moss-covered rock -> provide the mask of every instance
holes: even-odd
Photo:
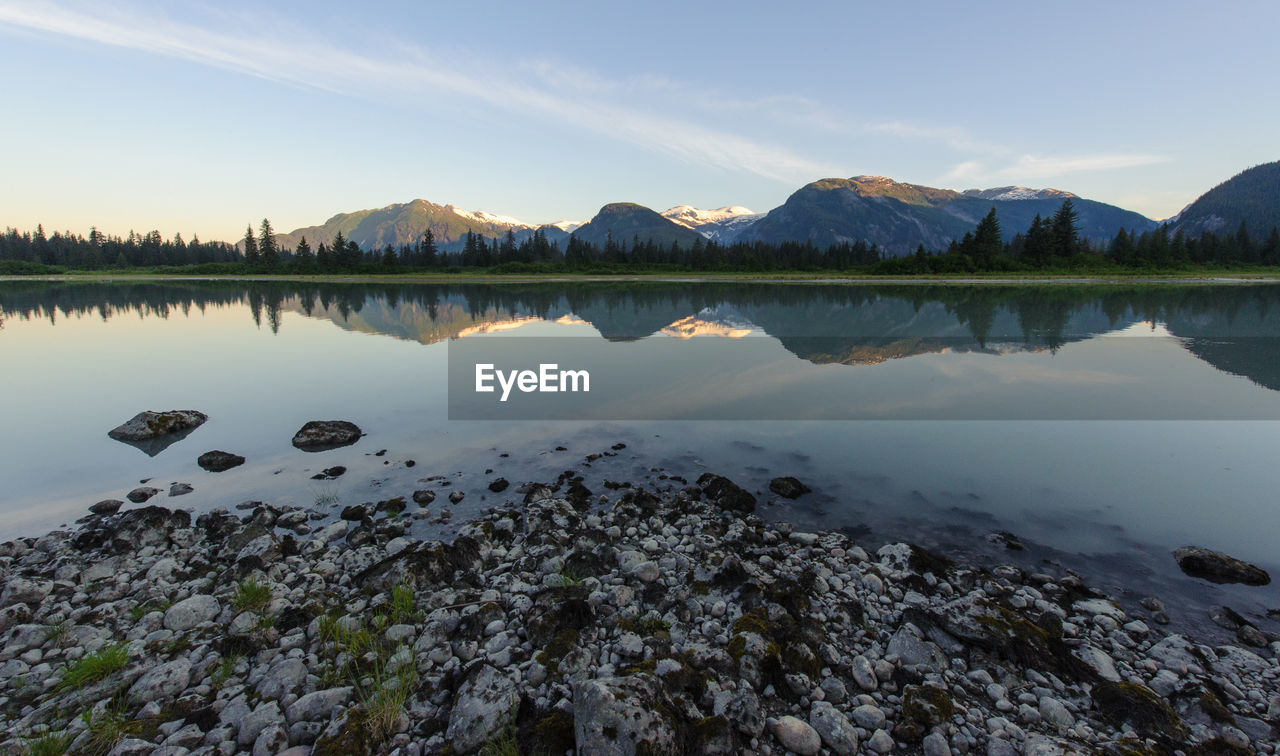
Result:
[[[956,711],[950,695],[942,688],[932,685],[909,685],[904,688],[901,707],[901,717],[893,733],[910,742],[920,742],[935,726],[949,721]]]
[[[1104,720],[1116,727],[1122,727],[1127,724],[1133,727],[1135,731],[1144,736],[1161,738],[1174,742],[1181,742],[1187,737],[1188,729],[1169,704],[1155,692],[1138,683],[1102,681],[1094,686],[1091,694],[1094,705]]]

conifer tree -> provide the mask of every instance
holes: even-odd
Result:
[[[252,227],[248,225],[243,243],[244,245],[244,256],[245,262],[251,265],[255,265],[259,264],[261,260],[257,242]]]
[[[1051,221],[1052,241],[1052,254],[1063,257],[1070,257],[1077,251],[1079,238],[1078,231],[1078,214],[1070,199],[1066,199],[1055,213]]]
[[[274,238],[273,230],[268,219],[263,218],[259,232],[258,252],[262,263],[269,267],[275,267],[280,261],[278,244]]]
[[[1003,251],[1003,244],[1001,227],[994,205],[987,215],[980,221],[975,230],[972,242],[972,255],[975,261],[981,266],[989,265],[993,259]]]

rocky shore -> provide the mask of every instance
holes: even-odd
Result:
[[[89,515],[78,530],[0,544],[0,713],[3,753],[208,755],[620,753],[1201,754],[1277,753],[1280,718],[1280,641],[1254,628],[1240,644],[1211,647],[1162,629],[1158,601],[1132,616],[1070,574],[1031,574],[1012,566],[988,570],[959,564],[909,544],[888,544],[870,552],[839,533],[803,532],[756,517],[754,496],[716,474],[654,490],[623,483],[595,495],[568,472],[552,483],[489,487],[503,502],[463,528],[454,542],[419,541],[407,535],[414,518],[447,517],[448,489],[422,490],[356,507],[283,509],[259,501],[200,515],[153,506]],[[795,479],[778,479],[780,487],[799,493]]]

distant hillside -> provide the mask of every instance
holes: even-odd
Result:
[[[909,254],[922,244],[928,249],[941,249],[970,230],[994,206],[1007,239],[1029,227],[1036,213],[1048,218],[1069,197],[1078,211],[1081,235],[1093,239],[1111,239],[1121,227],[1143,232],[1156,226],[1155,222],[1139,214],[1057,190],[1034,190],[1018,187],[963,192],[901,183],[882,177],[861,176],[848,179],[823,179],[803,187],[741,235],[742,239],[774,243],[811,240],[818,246],[862,240],[876,243],[893,255]]]
[[[603,206],[593,219],[573,232],[573,237],[602,247],[610,237],[616,242],[628,245],[636,238],[666,246],[676,242],[686,248],[704,238],[696,232],[676,223],[650,209],[634,203],[613,203]]]
[[[313,249],[321,242],[330,242],[339,231],[366,250],[380,249],[389,244],[397,247],[418,242],[429,227],[440,249],[450,251],[461,249],[467,231],[491,238],[502,238],[511,230],[521,240],[532,234],[536,227],[516,219],[484,212],[466,210],[450,205],[438,205],[419,198],[407,203],[393,204],[382,208],[336,214],[321,225],[302,228],[277,236],[283,248],[294,248],[304,235]],[[563,244],[577,224],[564,222],[540,227],[550,241]]]
[[[1243,220],[1252,235],[1256,238],[1269,233],[1271,229],[1280,226],[1280,161],[1249,168],[1205,193],[1171,221],[1176,229],[1181,229],[1189,235],[1196,236],[1208,231],[1218,234],[1235,232]]]

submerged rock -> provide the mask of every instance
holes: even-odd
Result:
[[[331,480],[341,476],[348,470],[345,466],[338,465],[324,469],[323,471],[312,476],[313,480]]]
[[[159,489],[152,487],[139,487],[130,491],[126,496],[128,500],[134,503],[142,503],[160,493]]]
[[[757,503],[754,497],[749,493],[727,478],[711,473],[706,473],[698,478],[697,483],[709,500],[713,502],[722,509],[747,514],[754,512]]]
[[[94,514],[103,515],[115,514],[123,504],[123,501],[115,499],[105,499],[94,504],[89,507],[89,511]]]
[[[222,472],[246,463],[245,457],[220,450],[213,450],[200,455],[197,460],[198,467],[210,472]]]
[[[785,498],[791,499],[795,499],[800,496],[811,492],[811,489],[794,477],[787,476],[774,478],[769,483],[769,489],[774,493]]]
[[[1270,584],[1270,576],[1265,570],[1233,557],[1200,547],[1183,547],[1174,551],[1173,555],[1179,566],[1185,574],[1218,583],[1241,583],[1254,586],[1261,586]]]
[[[206,414],[193,410],[171,410],[162,412],[148,411],[140,412],[128,421],[109,431],[108,436],[113,439],[134,446],[150,456],[154,456],[169,446],[184,438],[208,419]]]
[[[204,423],[208,419],[206,414],[193,410],[171,410],[162,412],[148,411],[140,412],[128,421],[108,432],[109,437],[121,441],[143,441],[157,438],[169,434],[193,429]]]
[[[363,434],[359,427],[348,421],[309,421],[295,435],[292,440],[292,445],[304,451],[320,451],[354,444]]]

